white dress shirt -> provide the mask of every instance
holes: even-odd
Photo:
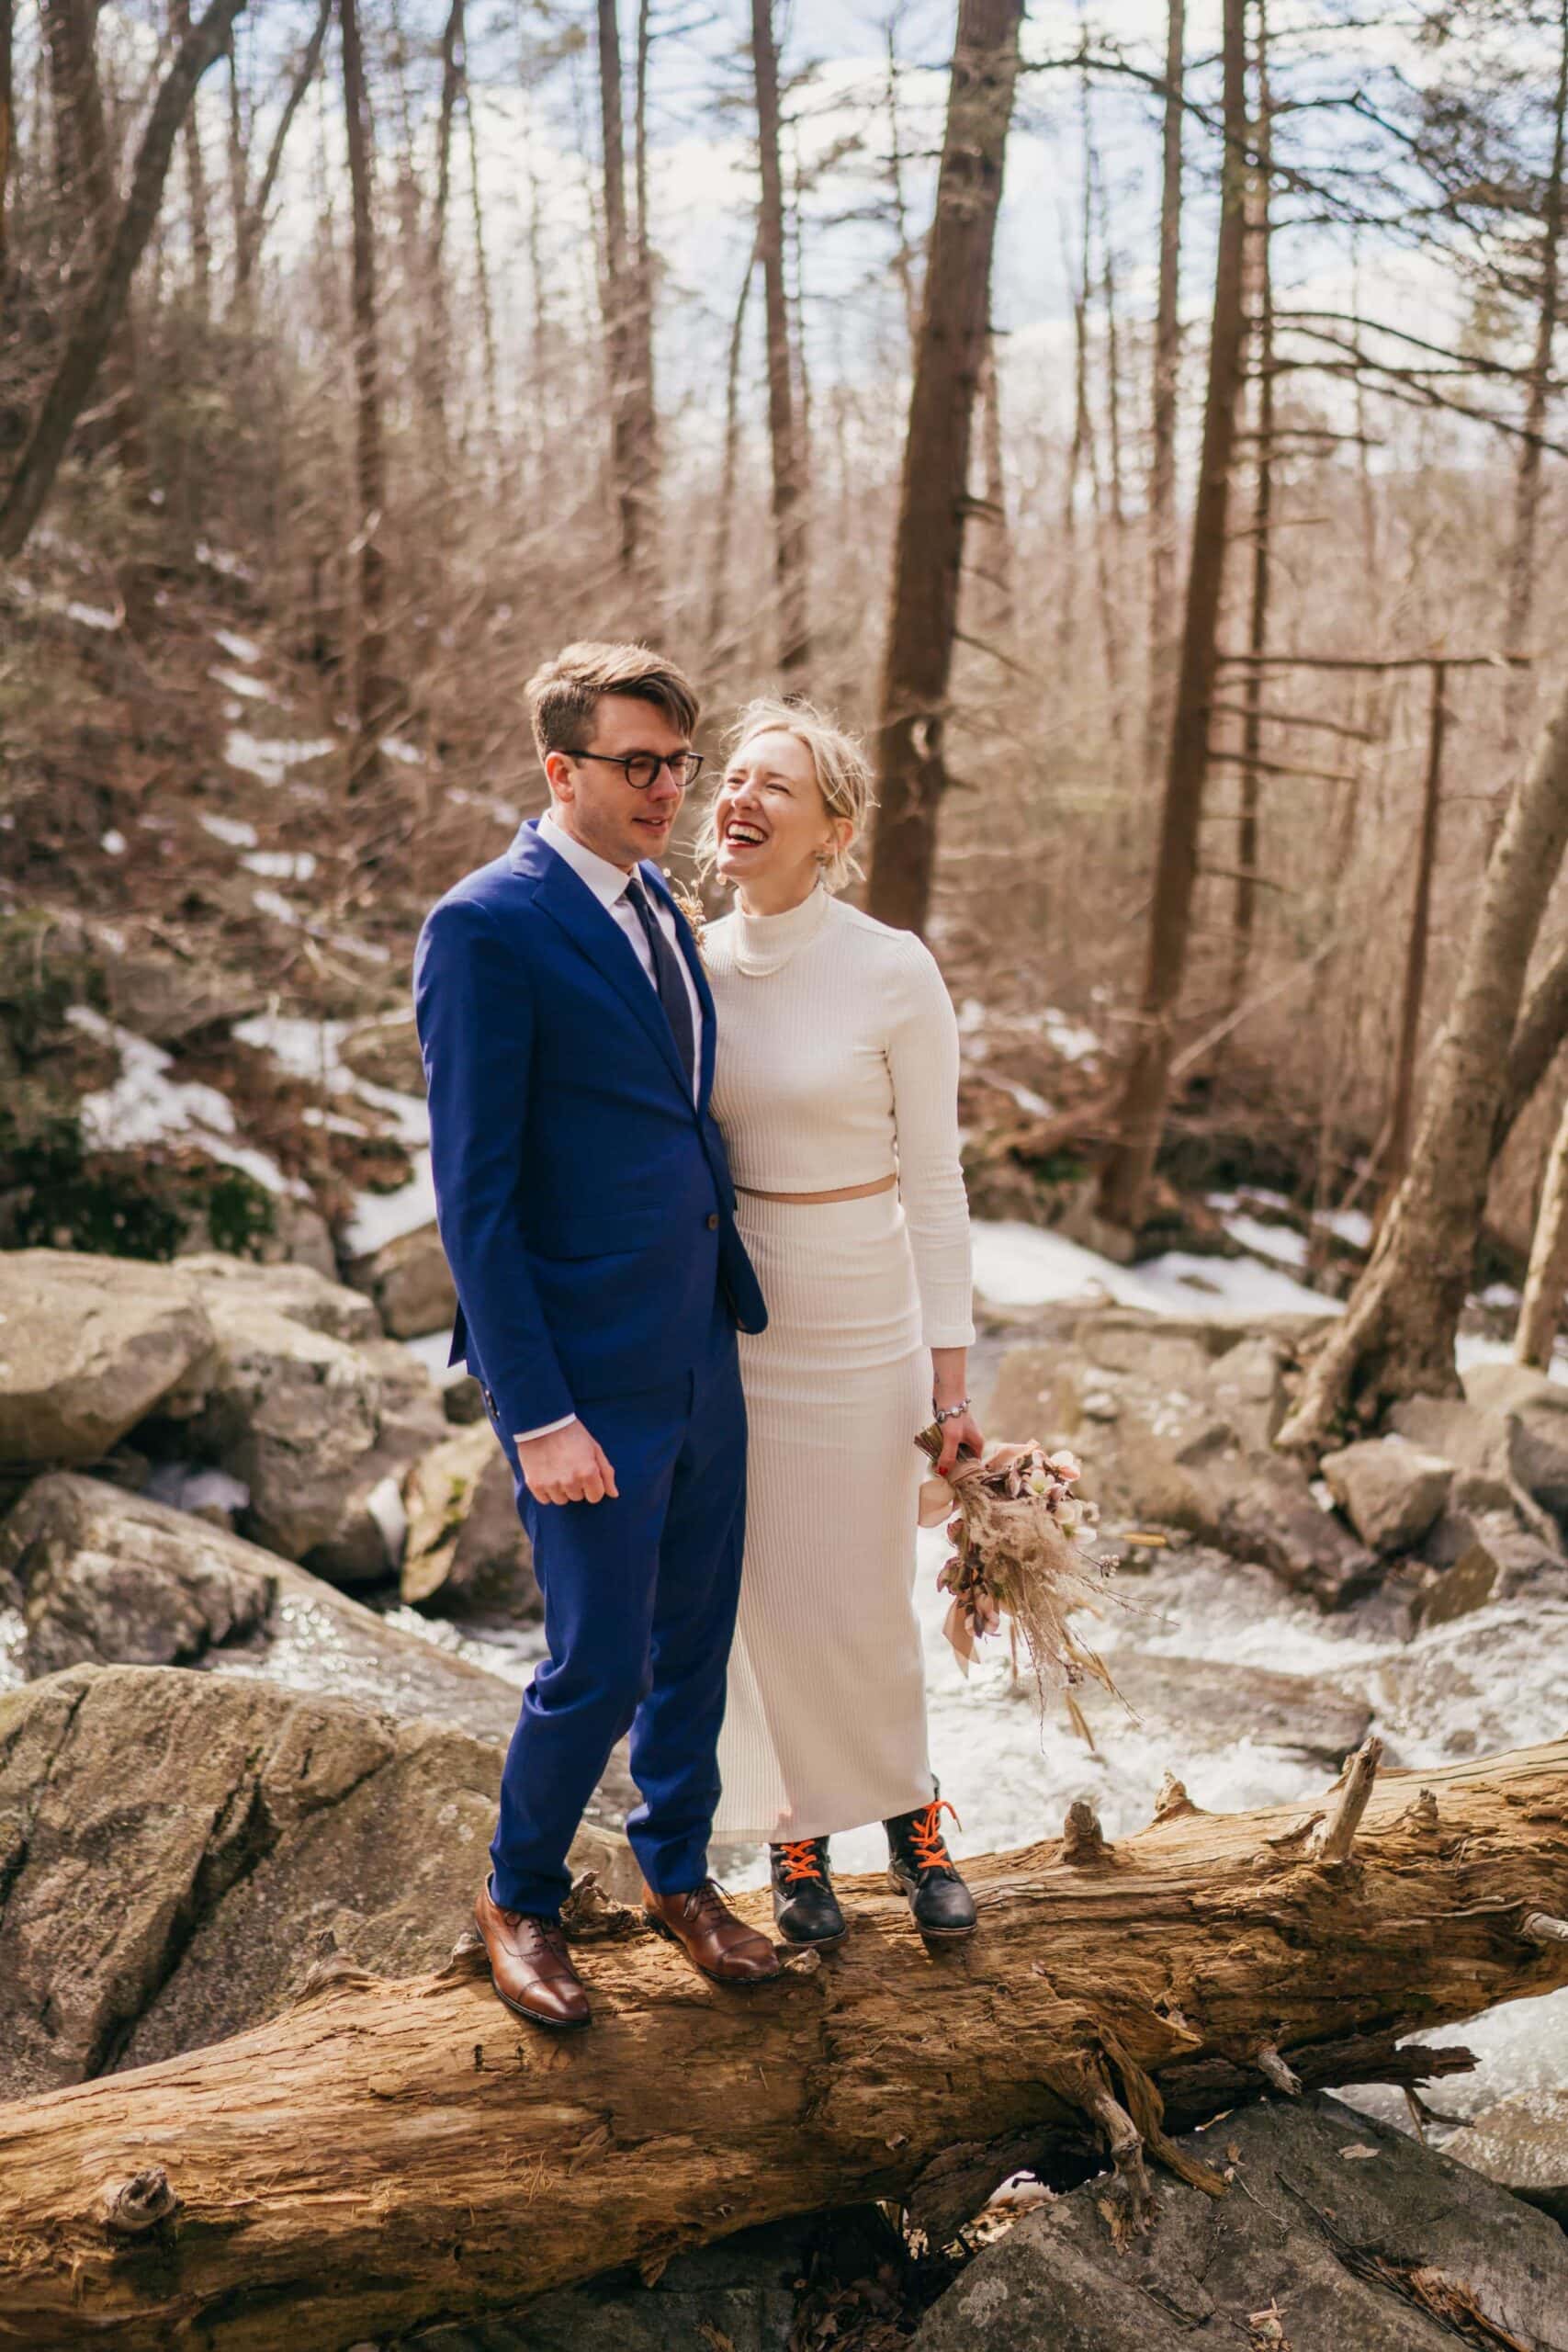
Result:
[[[638,914],[626,894],[631,875],[579,842],[560,823],[551,808],[541,818],[537,829],[539,837],[571,867],[626,935],[651,986],[657,988],[651,950]],[[647,891],[649,902],[676,956],[689,999],[694,1039],[694,1095],[699,1087],[702,1063],[703,1012],[695,984],[680,943],[673,916],[655,892]],[[572,1414],[525,1432],[513,1433],[518,1444],[570,1426],[579,1417]]]

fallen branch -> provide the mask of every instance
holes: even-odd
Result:
[[[1231,1815],[1196,1812],[1173,1785],[1150,1826],[1106,1845],[1079,1814],[1071,1838],[966,1863],[981,1910],[977,1938],[961,1950],[928,1951],[878,1881],[841,1883],[854,1930],[839,1953],[792,1959],[780,1981],[747,1993],[708,1984],[631,1922],[585,1899],[581,1963],[595,2008],[593,2030],[565,2043],[513,2020],[495,2002],[470,1949],[436,1977],[381,1983],[351,1965],[321,1972],[286,2016],[229,2042],[0,2109],[0,2346],[28,2351],[333,2352],[440,2317],[468,2320],[618,2263],[650,2262],[771,2217],[871,2198],[899,2199],[931,2228],[952,2230],[1020,2161],[1089,2170],[1113,2154],[1136,2202],[1147,2165],[1182,2160],[1168,2136],[1292,2075],[1310,2086],[1372,2078],[1409,2083],[1466,2064],[1462,2053],[1397,2049],[1401,2037],[1568,1983],[1568,1943],[1541,1926],[1568,1917],[1568,1741],[1506,1758],[1374,1779],[1362,1755],[1325,1803]]]

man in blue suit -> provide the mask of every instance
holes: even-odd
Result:
[[[699,704],[682,673],[644,646],[581,642],[539,670],[525,690],[552,805],[502,856],[460,880],[429,914],[415,954],[414,1001],[427,1082],[439,1230],[460,1299],[452,1361],[466,1358],[511,1464],[543,1594],[547,1653],[525,1695],[505,1764],[491,1876],[474,1906],[499,1996],[516,2013],[558,2029],[587,2025],[590,2010],[558,1926],[570,1844],[615,1743],[626,1733],[641,1803],[627,1819],[651,1921],[721,1982],[753,1983],[778,1973],[773,1947],[736,1917],[707,1874],[706,1845],[719,1787],[716,1758],[743,1549],[746,1436],[735,1333],[763,1329],[765,1306],[733,1219],[734,1195],[722,1138],[708,1109],[714,1060],[714,1007],[694,942],[656,866],[700,763],[691,747]]]

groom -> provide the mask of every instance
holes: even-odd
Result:
[[[547,1653],[525,1696],[503,1772],[491,1873],[474,1907],[499,1996],[511,2010],[548,2027],[587,2026],[590,2009],[559,1928],[570,1843],[615,1743],[630,1729],[630,1766],[643,1801],[626,1821],[651,1920],[713,1978],[748,1984],[778,1973],[773,1947],[732,1915],[707,1872],[706,1844],[719,1786],[716,1758],[739,1588],[744,1521],[746,1433],[735,1332],[765,1327],[765,1305],[732,1217],[734,1196],[722,1138],[708,1109],[714,1061],[714,1004],[692,939],[656,867],[700,761],[690,750],[699,703],[681,671],[642,645],[578,642],[539,669],[525,691],[552,805],[502,856],[460,880],[428,915],[415,953],[414,1001],[427,1083],[439,1231],[460,1298],[451,1361],[466,1357],[510,1461],[543,1595]]]

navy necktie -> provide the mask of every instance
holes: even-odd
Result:
[[[654,911],[640,876],[634,872],[628,878],[626,894],[640,922],[650,950],[657,993],[667,1016],[690,1086],[695,1084],[695,1042],[690,1001],[680,960]]]

